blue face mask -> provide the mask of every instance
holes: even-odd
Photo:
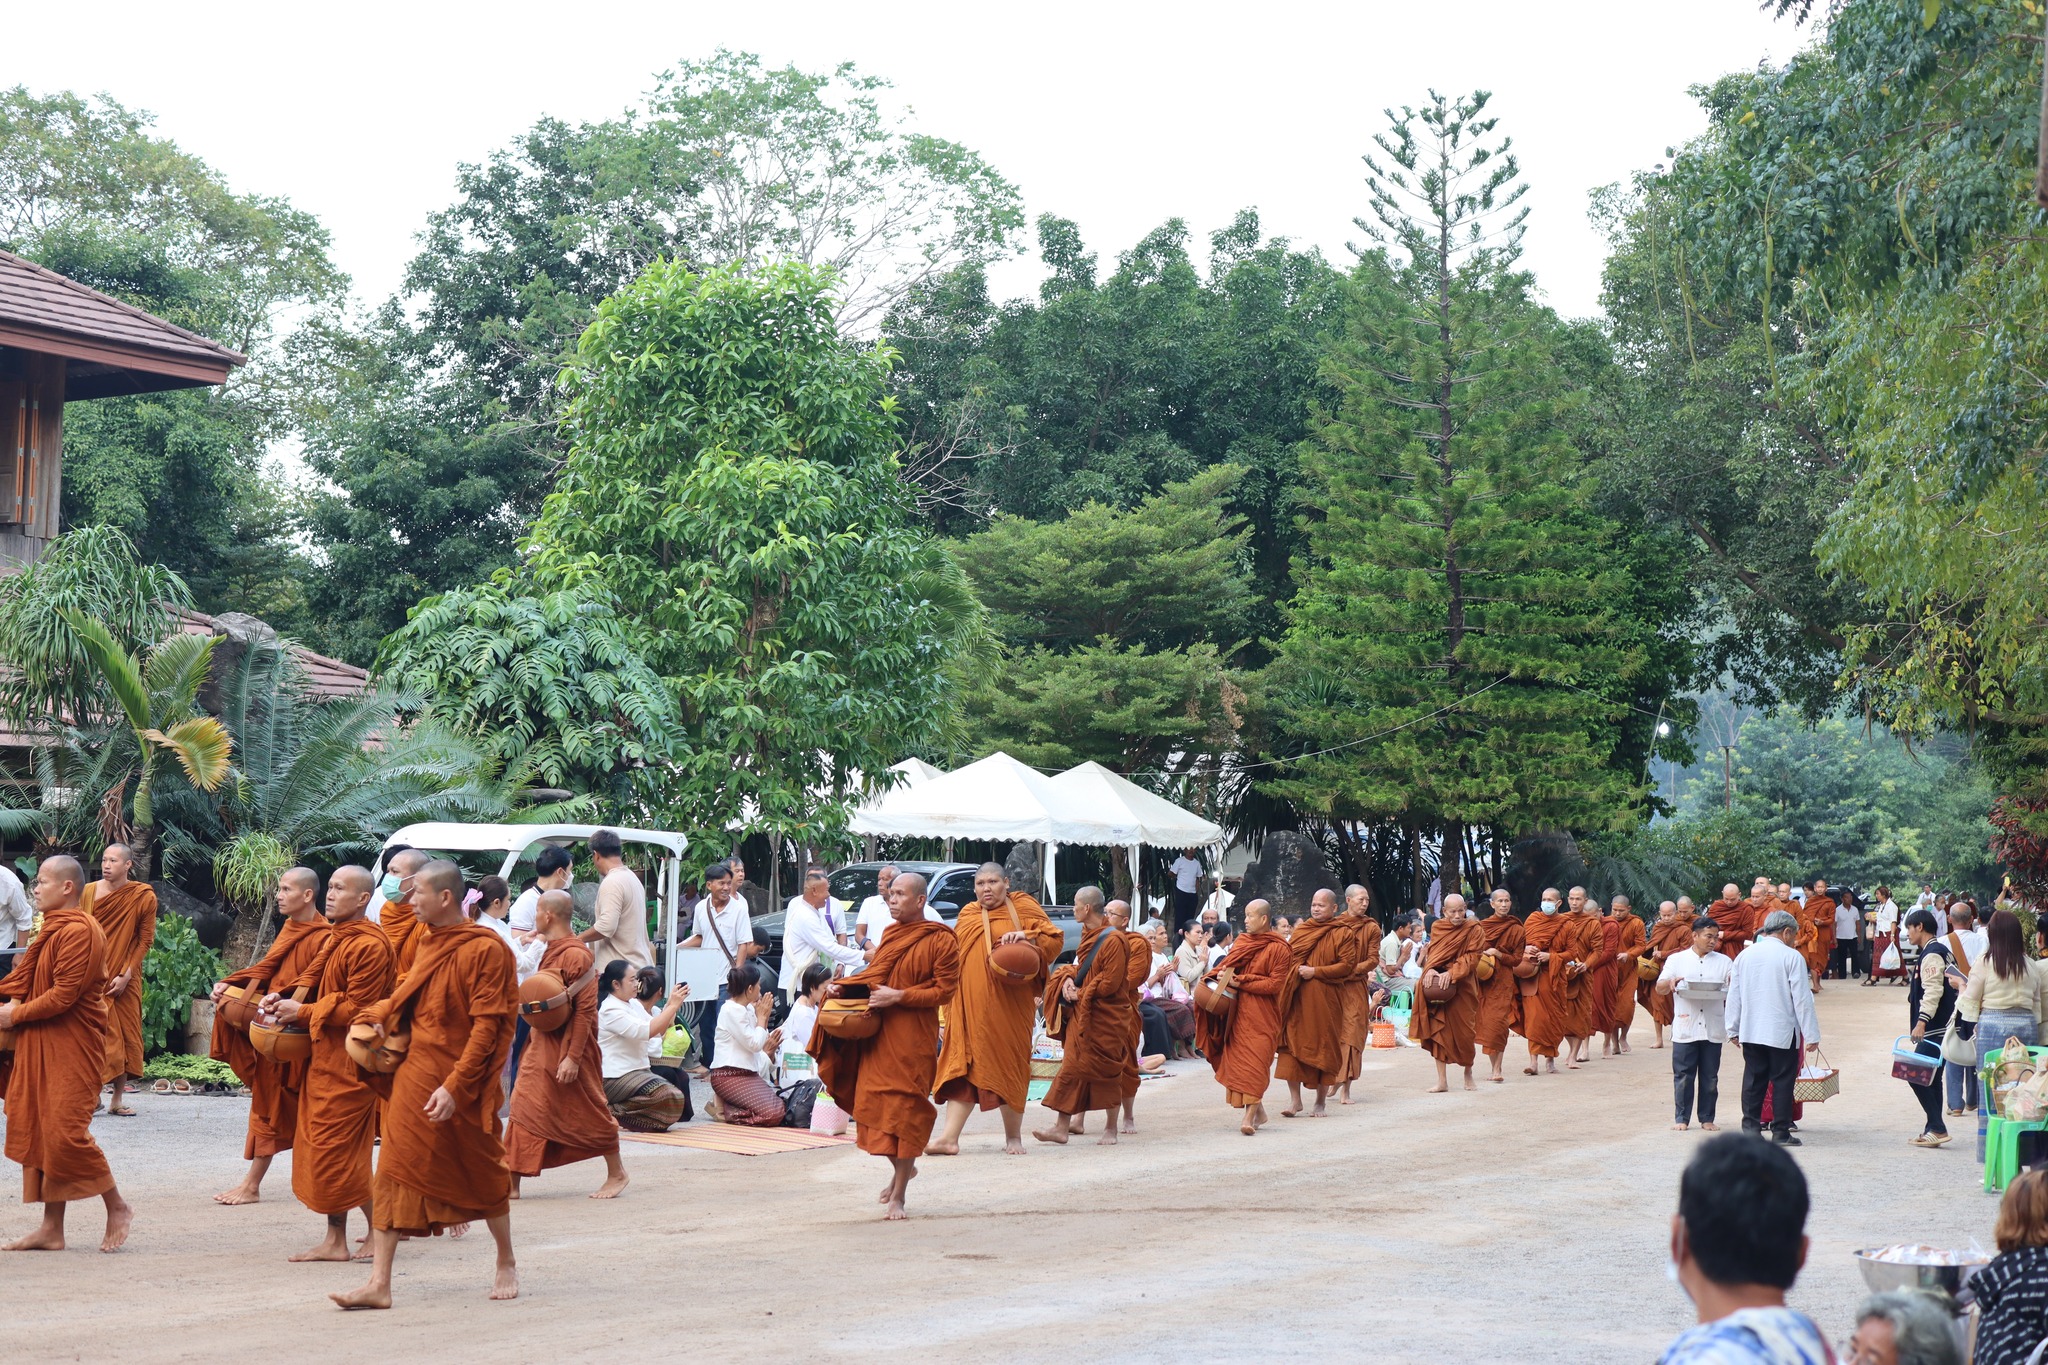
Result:
[[[1549,914],[1557,914],[1560,910],[1560,903],[1549,900],[1544,900],[1541,905],[1542,913]]]
[[[396,873],[387,872],[380,883],[379,889],[382,896],[387,900],[396,900],[400,895],[403,879]]]

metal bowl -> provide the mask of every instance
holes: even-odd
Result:
[[[1961,1265],[1936,1265],[1886,1262],[1872,1259],[1870,1251],[1858,1251],[1857,1261],[1866,1285],[1874,1292],[1909,1289],[1947,1292],[1951,1296],[1957,1295],[1968,1280],[1989,1261],[1982,1261]]]

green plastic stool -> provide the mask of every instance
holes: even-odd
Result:
[[[1997,1163],[1996,1158],[2005,1122],[1999,1115],[1991,1114],[1987,1119],[1986,1151],[1987,1159],[1983,1164],[1982,1178],[1983,1190],[1988,1193],[1997,1193],[2003,1189],[2002,1183],[1996,1183]]]
[[[2018,1140],[2021,1133],[2048,1129],[2048,1120],[2022,1121],[1991,1118],[1990,1123],[1984,1181],[1986,1192],[2002,1192],[2018,1173]]]
[[[1392,992],[1386,1004],[1387,1008],[1395,1009],[1407,1012],[1412,1012],[1412,991],[1406,990]]]

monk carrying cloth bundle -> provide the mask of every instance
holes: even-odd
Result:
[[[1111,932],[1106,929],[1099,933],[1085,960],[1072,966],[1054,972],[1048,983],[1044,1001],[1045,1030],[1048,1037],[1063,1041],[1067,1030],[1069,1002],[1064,999],[1064,985],[1070,980],[1077,993],[1085,983],[1089,970]]]

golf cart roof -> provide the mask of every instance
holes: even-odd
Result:
[[[425,822],[401,827],[385,840],[385,849],[399,843],[430,850],[519,852],[537,843],[563,844],[584,842],[599,829],[612,829],[624,843],[652,844],[668,851],[672,856],[681,856],[689,846],[683,833],[612,826],[577,824],[478,824],[447,822]]]

